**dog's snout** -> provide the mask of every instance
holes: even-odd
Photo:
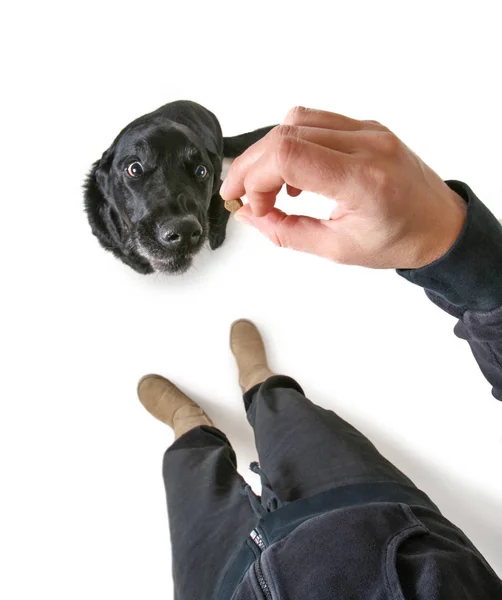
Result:
[[[171,219],[159,227],[159,241],[166,247],[174,250],[178,247],[196,246],[202,234],[202,228],[198,220],[193,216],[181,217],[183,218]]]

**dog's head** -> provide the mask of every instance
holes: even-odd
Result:
[[[193,257],[202,247],[208,236],[209,224],[208,212],[212,196],[219,190],[222,160],[217,150],[186,126],[159,117],[135,122],[124,129],[112,145],[92,167],[85,184],[85,207],[94,233],[104,247],[110,250],[127,264],[143,274],[158,271],[173,273],[185,272],[190,266]]]

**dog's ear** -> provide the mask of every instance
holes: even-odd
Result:
[[[137,254],[133,249],[128,247],[128,228],[116,207],[113,201],[113,188],[111,178],[111,168],[114,152],[113,146],[105,152],[101,158],[93,164],[84,182],[84,206],[93,233],[105,249],[110,251],[124,262],[138,272],[145,274],[153,272],[151,265],[142,257]]]
[[[124,225],[116,209],[110,200],[111,194],[110,170],[113,157],[113,146],[103,154],[100,160],[94,162],[86,178],[84,185],[84,203],[89,222],[93,233],[104,247],[109,250],[114,251],[122,245],[122,236]]]
[[[218,192],[221,185],[221,176],[223,163],[222,162],[222,157],[218,154],[214,153],[208,149],[207,152],[213,166],[214,171],[213,182],[213,195]]]
[[[219,193],[221,185],[221,177],[223,164],[223,160],[220,155],[207,150],[209,156],[214,168],[213,189],[211,201],[208,212],[209,220],[209,242],[211,249],[215,250],[223,244],[226,236],[226,227],[230,214],[225,208],[224,203]]]

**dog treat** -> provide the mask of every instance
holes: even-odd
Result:
[[[231,213],[234,213],[238,211],[243,205],[243,203],[241,199],[235,199],[231,200],[226,200],[224,203],[225,208]]]

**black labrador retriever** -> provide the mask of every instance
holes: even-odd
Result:
[[[229,215],[219,194],[223,158],[234,158],[270,131],[272,126],[233,137],[223,137],[219,121],[210,111],[192,101],[177,101],[165,105],[156,110],[137,119],[125,127],[98,161],[93,164],[84,184],[85,209],[93,232],[102,246],[138,272],[145,274],[154,272],[181,273],[189,269],[193,257],[209,239],[210,248],[215,249],[223,244]]]

